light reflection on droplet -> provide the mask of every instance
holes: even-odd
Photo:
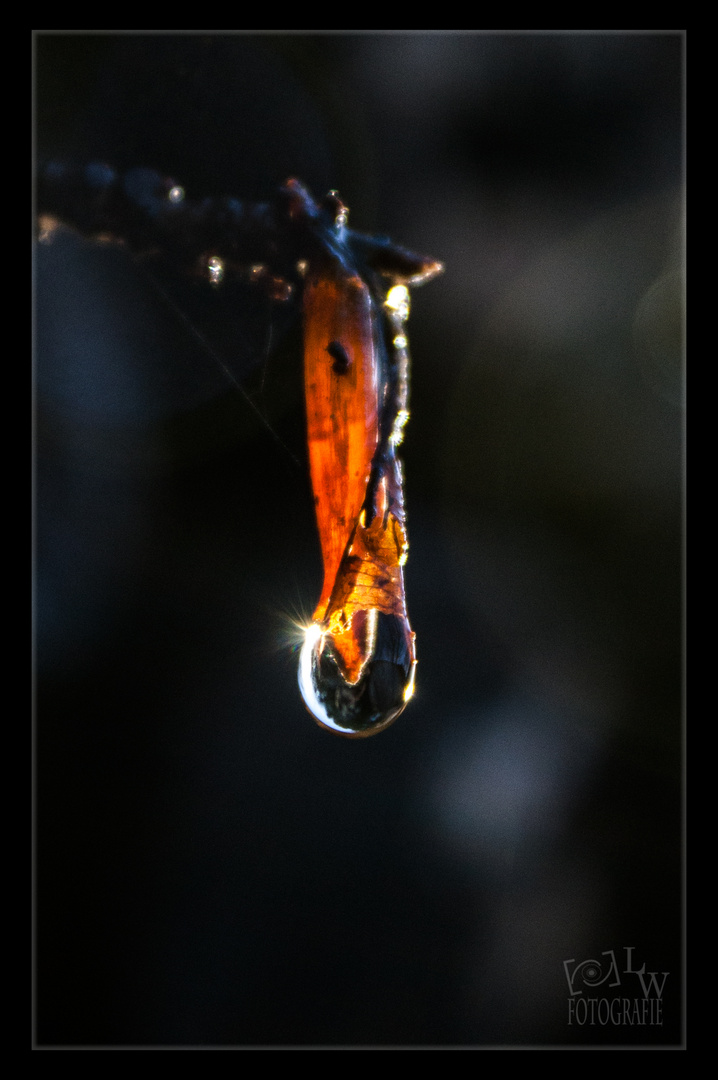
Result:
[[[405,703],[408,703],[415,693],[415,682],[416,662],[414,662],[411,667],[409,678],[409,681],[405,688],[403,697]],[[404,556],[404,563],[406,560]]]
[[[408,320],[410,309],[410,296],[408,288],[404,285],[396,285],[389,289],[384,305],[402,321]]]
[[[218,286],[221,282],[224,276],[225,269],[223,260],[218,257],[214,256],[207,259],[207,267],[210,283],[214,286]]]

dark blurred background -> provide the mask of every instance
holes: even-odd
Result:
[[[682,295],[682,37],[675,33],[400,33],[342,35],[36,35],[37,153],[66,159],[155,168],[180,180],[190,197],[223,194],[264,199],[289,175],[302,178],[317,196],[336,187],[351,210],[351,224],[445,261],[446,275],[414,293],[412,415],[403,450],[411,550],[405,577],[419,657],[417,698],[390,730],[368,741],[342,741],[315,726],[298,697],[293,624],[312,614],[322,575],[302,440],[300,320],[294,307],[172,281],[170,269],[64,233],[36,250],[36,746],[37,750],[36,1043],[47,1046],[367,1046],[676,1045],[682,1038]],[[569,1023],[569,996],[642,999],[638,967],[662,982],[662,1023]],[[272,429],[259,420],[221,364],[250,392]]]

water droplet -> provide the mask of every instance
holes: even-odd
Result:
[[[352,684],[345,679],[333,647],[331,633],[315,622],[306,630],[299,661],[299,685],[306,707],[321,726],[346,737],[366,737],[384,730],[401,714],[414,691],[415,662],[405,644],[406,634],[413,638],[406,625],[397,626],[401,619],[375,611],[376,631],[372,636],[371,652],[356,683]]]

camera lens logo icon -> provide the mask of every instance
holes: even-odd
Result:
[[[591,990],[605,983],[610,987],[620,986],[620,979],[613,949],[601,953],[605,960],[587,959],[578,963],[573,959],[564,961],[564,967],[571,996],[582,993],[586,989]]]

